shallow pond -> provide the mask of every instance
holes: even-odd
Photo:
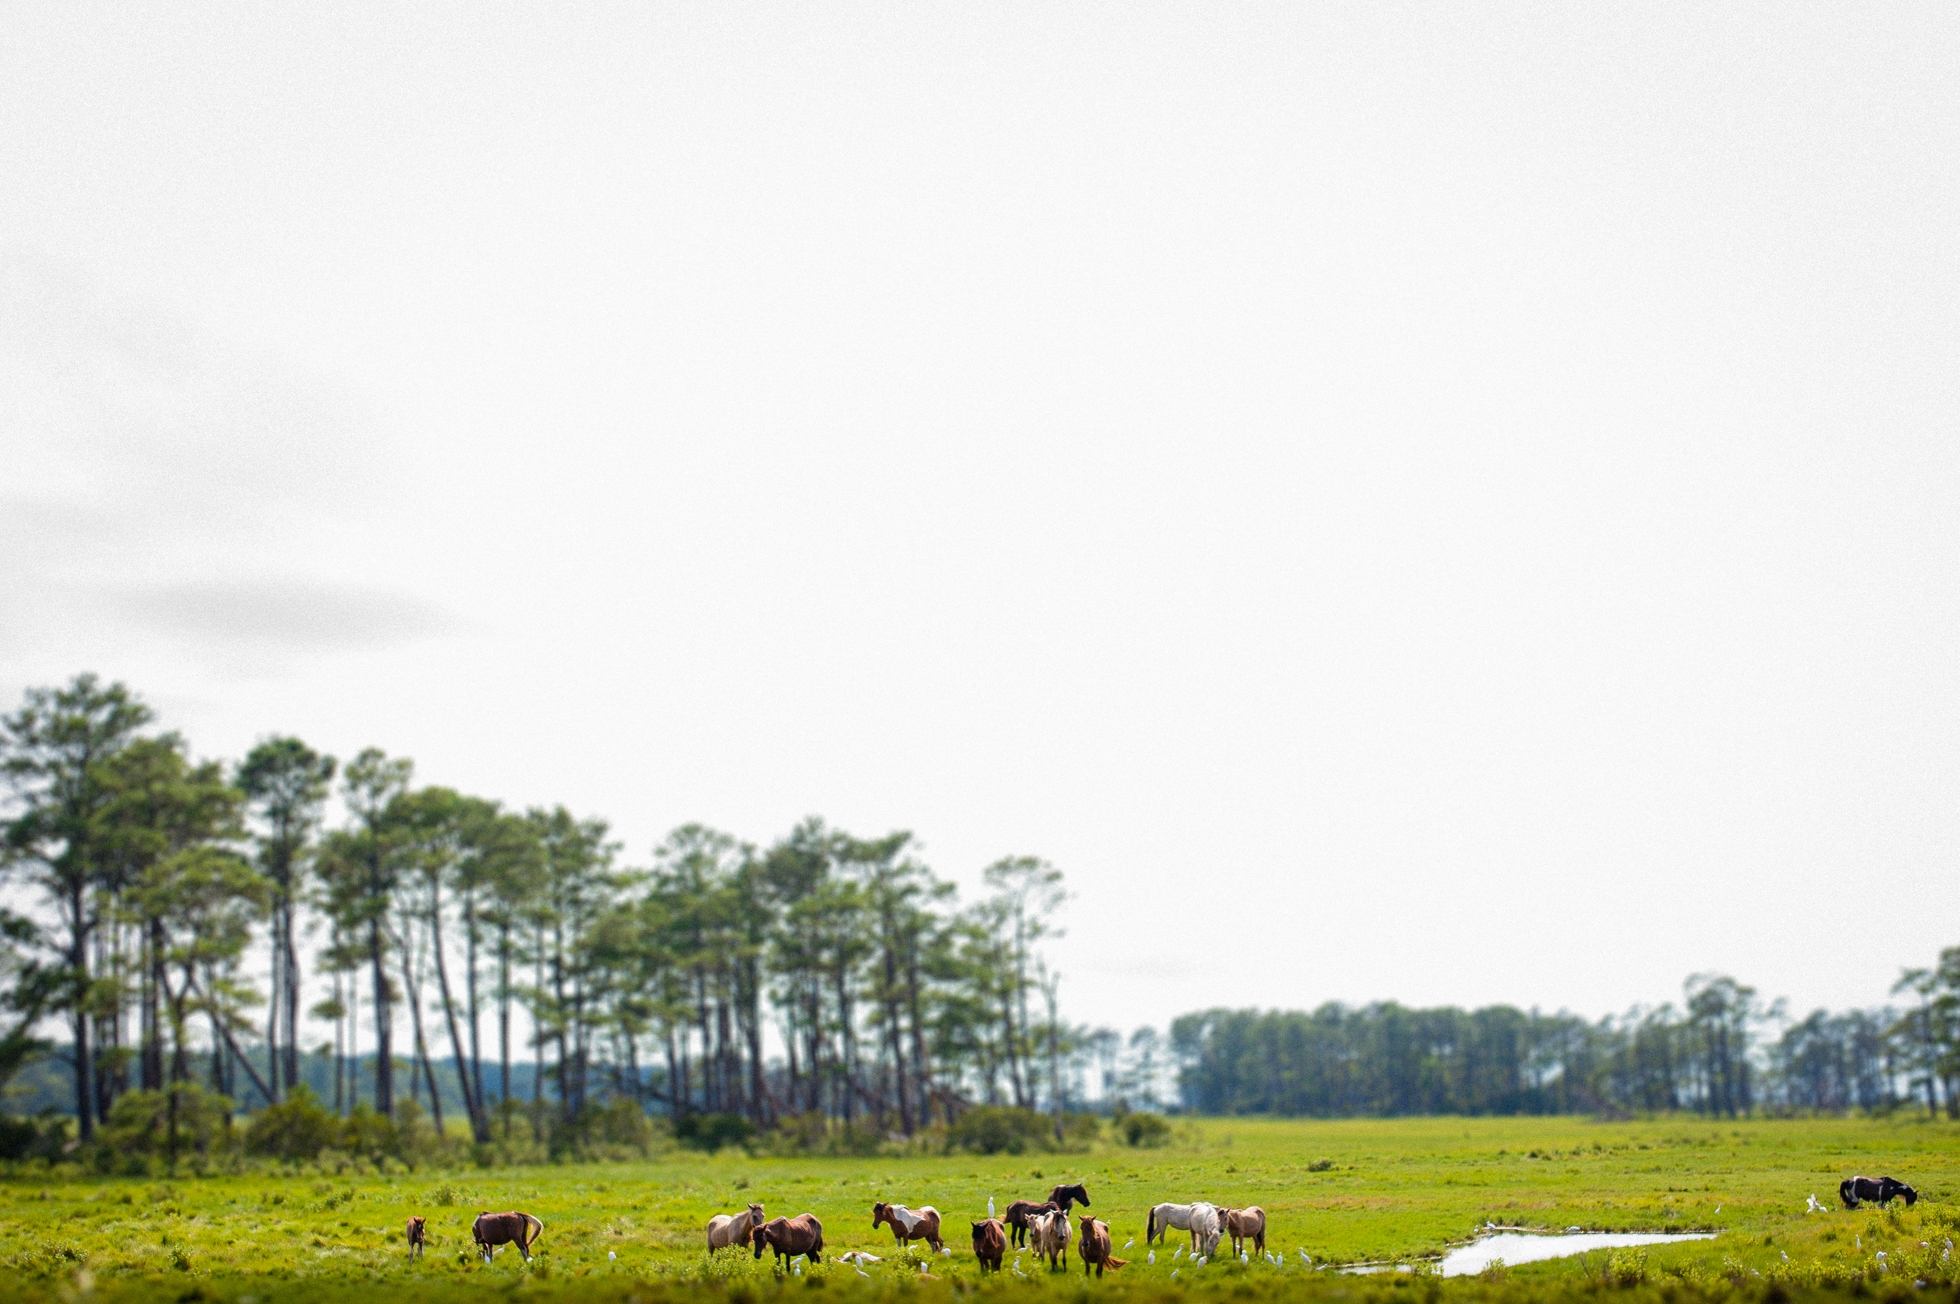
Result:
[[[1684,1241],[1714,1239],[1714,1233],[1576,1233],[1545,1235],[1501,1231],[1449,1252],[1440,1262],[1439,1270],[1443,1276],[1472,1275],[1483,1271],[1499,1259],[1508,1266],[1581,1254],[1594,1250],[1658,1245]]]

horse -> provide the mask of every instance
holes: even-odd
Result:
[[[1215,1253],[1222,1233],[1218,1207],[1206,1202],[1196,1202],[1191,1206],[1190,1221],[1190,1231],[1193,1242],[1193,1253],[1209,1257]]]
[[[764,1205],[751,1202],[745,1211],[737,1214],[717,1214],[709,1220],[706,1231],[707,1251],[711,1255],[720,1249],[747,1243],[754,1228],[765,1221]]]
[[[1254,1240],[1254,1248],[1264,1256],[1265,1250],[1266,1217],[1263,1208],[1252,1206],[1242,1210],[1227,1209],[1222,1211],[1221,1220],[1225,1231],[1231,1238],[1233,1255],[1243,1254],[1243,1241],[1248,1238]]]
[[[873,1218],[872,1227],[874,1231],[882,1225],[891,1225],[897,1245],[908,1248],[912,1240],[924,1239],[937,1251],[943,1247],[940,1235],[940,1214],[931,1206],[924,1206],[915,1211],[902,1205],[875,1202],[872,1208]]]
[[[1910,1185],[1886,1175],[1876,1179],[1860,1176],[1845,1179],[1839,1186],[1840,1199],[1847,1208],[1856,1209],[1862,1201],[1874,1201],[1884,1205],[1893,1198],[1902,1196],[1909,1207],[1917,1202],[1917,1193]]]
[[[1085,1207],[1089,1207],[1091,1202],[1083,1184],[1064,1185],[1058,1184],[1049,1193],[1047,1201],[1057,1206],[1064,1213],[1071,1212],[1073,1204],[1078,1203]]]
[[[1216,1207],[1204,1202],[1183,1205],[1164,1203],[1151,1207],[1147,1218],[1146,1244],[1166,1238],[1168,1229],[1186,1230],[1192,1234],[1192,1253],[1199,1253],[1199,1234],[1193,1223],[1194,1211],[1211,1210],[1214,1222],[1213,1236],[1216,1235],[1215,1221]]]
[[[1010,1204],[1005,1213],[1004,1222],[1009,1231],[1012,1244],[1017,1247],[1025,1246],[1031,1218],[1055,1211],[1060,1207],[1052,1202],[1040,1202],[1017,1200]]]
[[[1029,1234],[1030,1246],[1036,1255],[1048,1259],[1051,1271],[1065,1270],[1070,1230],[1067,1215],[1058,1210],[1030,1217]]]
[[[973,1249],[982,1271],[1000,1272],[1003,1257],[1008,1244],[1006,1230],[998,1219],[989,1219],[984,1221],[971,1223]]]
[[[1106,1267],[1111,1270],[1119,1269],[1127,1262],[1111,1256],[1112,1244],[1107,1224],[1094,1219],[1091,1215],[1086,1214],[1081,1216],[1079,1252],[1084,1268],[1086,1278],[1092,1265],[1100,1280]]]
[[[821,1223],[813,1214],[805,1213],[792,1218],[780,1216],[754,1228],[750,1234],[755,1259],[760,1260],[765,1245],[774,1251],[776,1267],[780,1270],[784,1261],[805,1255],[812,1264],[820,1264],[823,1247],[823,1232]]]
[[[424,1249],[426,1218],[422,1216],[412,1216],[407,1219],[406,1234],[411,1259],[420,1257]]]
[[[485,1263],[491,1262],[496,1247],[506,1243],[515,1243],[527,1263],[531,1257],[530,1248],[544,1229],[544,1224],[536,1217],[527,1213],[511,1211],[500,1213],[481,1212],[472,1224],[472,1236]]]

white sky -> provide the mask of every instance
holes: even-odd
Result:
[[[609,817],[635,860],[686,819],[767,842],[808,812],[860,833],[915,829],[937,868],[964,881],[1006,852],[1051,858],[1078,892],[1058,954],[1073,1017],[1128,1026],[1212,1004],[1310,1006],[1327,999],[1564,1005],[1591,1015],[1673,997],[1691,970],[1725,969],[1801,1007],[1879,1002],[1899,969],[1960,941],[1960,527],[1960,16],[1951,6],[371,6],[90,6],[9,4],[0,38],[0,702],[88,667],[130,681],[207,755],[288,730],[344,757],[369,742],[415,758],[424,781]]]

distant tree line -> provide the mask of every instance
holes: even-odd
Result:
[[[415,785],[412,763],[369,748],[342,765],[292,737],[267,738],[235,765],[197,760],[128,688],[83,675],[64,687],[34,689],[0,725],[0,768],[11,787],[2,845],[11,881],[38,888],[44,910],[0,917],[0,959],[11,977],[0,1073],[46,1045],[32,1035],[43,1014],[64,1017],[74,1114],[85,1141],[130,1093],[164,1093],[172,1138],[185,1083],[226,1098],[276,1103],[302,1081],[302,1051],[331,1062],[329,1105],[345,1116],[359,1104],[391,1117],[406,1091],[443,1131],[457,1101],[475,1142],[568,1134],[602,1102],[624,1098],[661,1112],[915,1135],[977,1103],[1053,1111],[1058,1136],[1070,1091],[1115,1035],[1067,1027],[1059,1017],[1059,979],[1041,952],[1065,890],[1060,872],[1034,856],[1005,857],[984,869],[985,897],[962,907],[904,832],[862,839],[810,818],[766,848],[696,824],[675,829],[643,866],[624,865],[604,823],[559,808],[515,810],[443,787]],[[325,827],[336,783],[344,821]],[[303,1008],[308,975],[326,998]]]
[[[406,1100],[444,1137],[452,1120],[478,1145],[558,1147],[629,1106],[723,1133],[773,1128],[798,1136],[914,1137],[985,1106],[1050,1113],[1055,1140],[1097,1079],[1104,1104],[1148,1111],[1172,1075],[1185,1109],[1299,1115],[1887,1108],[1913,1093],[1931,1110],[1960,1108],[1960,947],[1899,980],[1911,1007],[1786,1020],[1729,977],[1691,978],[1684,1003],[1599,1021],[1518,1011],[1325,1006],[1311,1013],[1213,1010],[1128,1036],[1063,1020],[1058,977],[1042,952],[1065,892],[1060,871],[1033,856],[1004,857],[983,871],[984,896],[963,905],[905,832],[862,838],[810,818],[765,847],[693,823],[674,830],[642,865],[625,864],[604,823],[558,807],[521,810],[416,780],[411,762],[368,748],[342,764],[292,737],[266,738],[235,764],[199,759],[126,687],[83,674],[65,686],[33,689],[0,725],[0,872],[38,908],[0,911],[0,1083],[40,1057],[57,1057],[82,1141],[122,1111],[124,1132],[162,1130],[174,1157],[186,1109],[208,1130],[211,1103],[278,1106],[309,1081],[337,1117],[394,1119]],[[67,1025],[62,1045],[36,1035],[49,1015]]]
[[[1830,1014],[1822,1009],[1794,1022],[1731,977],[1706,974],[1687,979],[1683,1001],[1592,1022],[1569,1013],[1547,1014],[1508,1007],[1411,1009],[1389,1001],[1357,1008],[1331,1003],[1311,1012],[1213,1010],[1181,1017],[1171,1027],[1183,1105],[1202,1112],[1320,1116],[1441,1114],[1638,1113],[1682,1110],[1724,1117],[1763,1111],[1887,1110],[1920,1101],[1929,1112],[1960,1116],[1960,947],[1946,949],[1934,968],[1905,970],[1893,992],[1912,996],[1912,1006]]]

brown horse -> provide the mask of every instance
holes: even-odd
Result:
[[[1017,1200],[1010,1204],[1005,1212],[1004,1221],[1009,1231],[1012,1244],[1017,1247],[1025,1246],[1031,1218],[1058,1210],[1059,1206],[1052,1202],[1040,1202]]]
[[[1079,1251],[1084,1267],[1086,1278],[1092,1265],[1099,1280],[1106,1267],[1111,1270],[1120,1269],[1127,1261],[1113,1258],[1111,1254],[1112,1244],[1107,1224],[1094,1219],[1091,1215],[1085,1214],[1080,1219],[1080,1232]]]
[[[531,1214],[514,1211],[499,1213],[480,1213],[472,1225],[472,1236],[486,1264],[491,1261],[496,1247],[506,1243],[515,1243],[526,1262],[531,1258],[530,1248],[544,1229],[544,1224]]]
[[[1079,1203],[1086,1208],[1091,1204],[1085,1186],[1081,1184],[1056,1184],[1046,1199],[1066,1213],[1071,1212],[1073,1204]]]
[[[424,1250],[426,1218],[422,1216],[412,1216],[407,1219],[406,1232],[410,1258],[419,1258]]]
[[[897,1244],[905,1248],[914,1240],[924,1239],[936,1250],[943,1248],[940,1232],[940,1214],[931,1206],[924,1206],[917,1210],[910,1209],[903,1205],[875,1202],[872,1209],[873,1214],[872,1229],[885,1225],[891,1226]]]
[[[990,1270],[996,1272],[1000,1271],[1004,1254],[1008,1244],[1006,1232],[1002,1223],[996,1219],[989,1219],[984,1221],[972,1223],[972,1241],[974,1252],[983,1272]]]
[[[723,1248],[747,1243],[754,1228],[766,1221],[763,1204],[751,1203],[745,1211],[734,1215],[718,1214],[709,1220],[706,1231],[708,1254]]]
[[[1232,1251],[1235,1256],[1243,1254],[1243,1241],[1249,1238],[1253,1240],[1255,1249],[1264,1256],[1265,1252],[1266,1217],[1263,1208],[1252,1206],[1242,1210],[1226,1209],[1221,1212],[1222,1227],[1232,1240]]]
[[[774,1251],[776,1267],[780,1270],[785,1261],[804,1255],[813,1264],[820,1263],[823,1246],[823,1232],[821,1222],[813,1214],[805,1213],[792,1218],[777,1217],[755,1228],[750,1234],[755,1258],[760,1260],[765,1246]]]

